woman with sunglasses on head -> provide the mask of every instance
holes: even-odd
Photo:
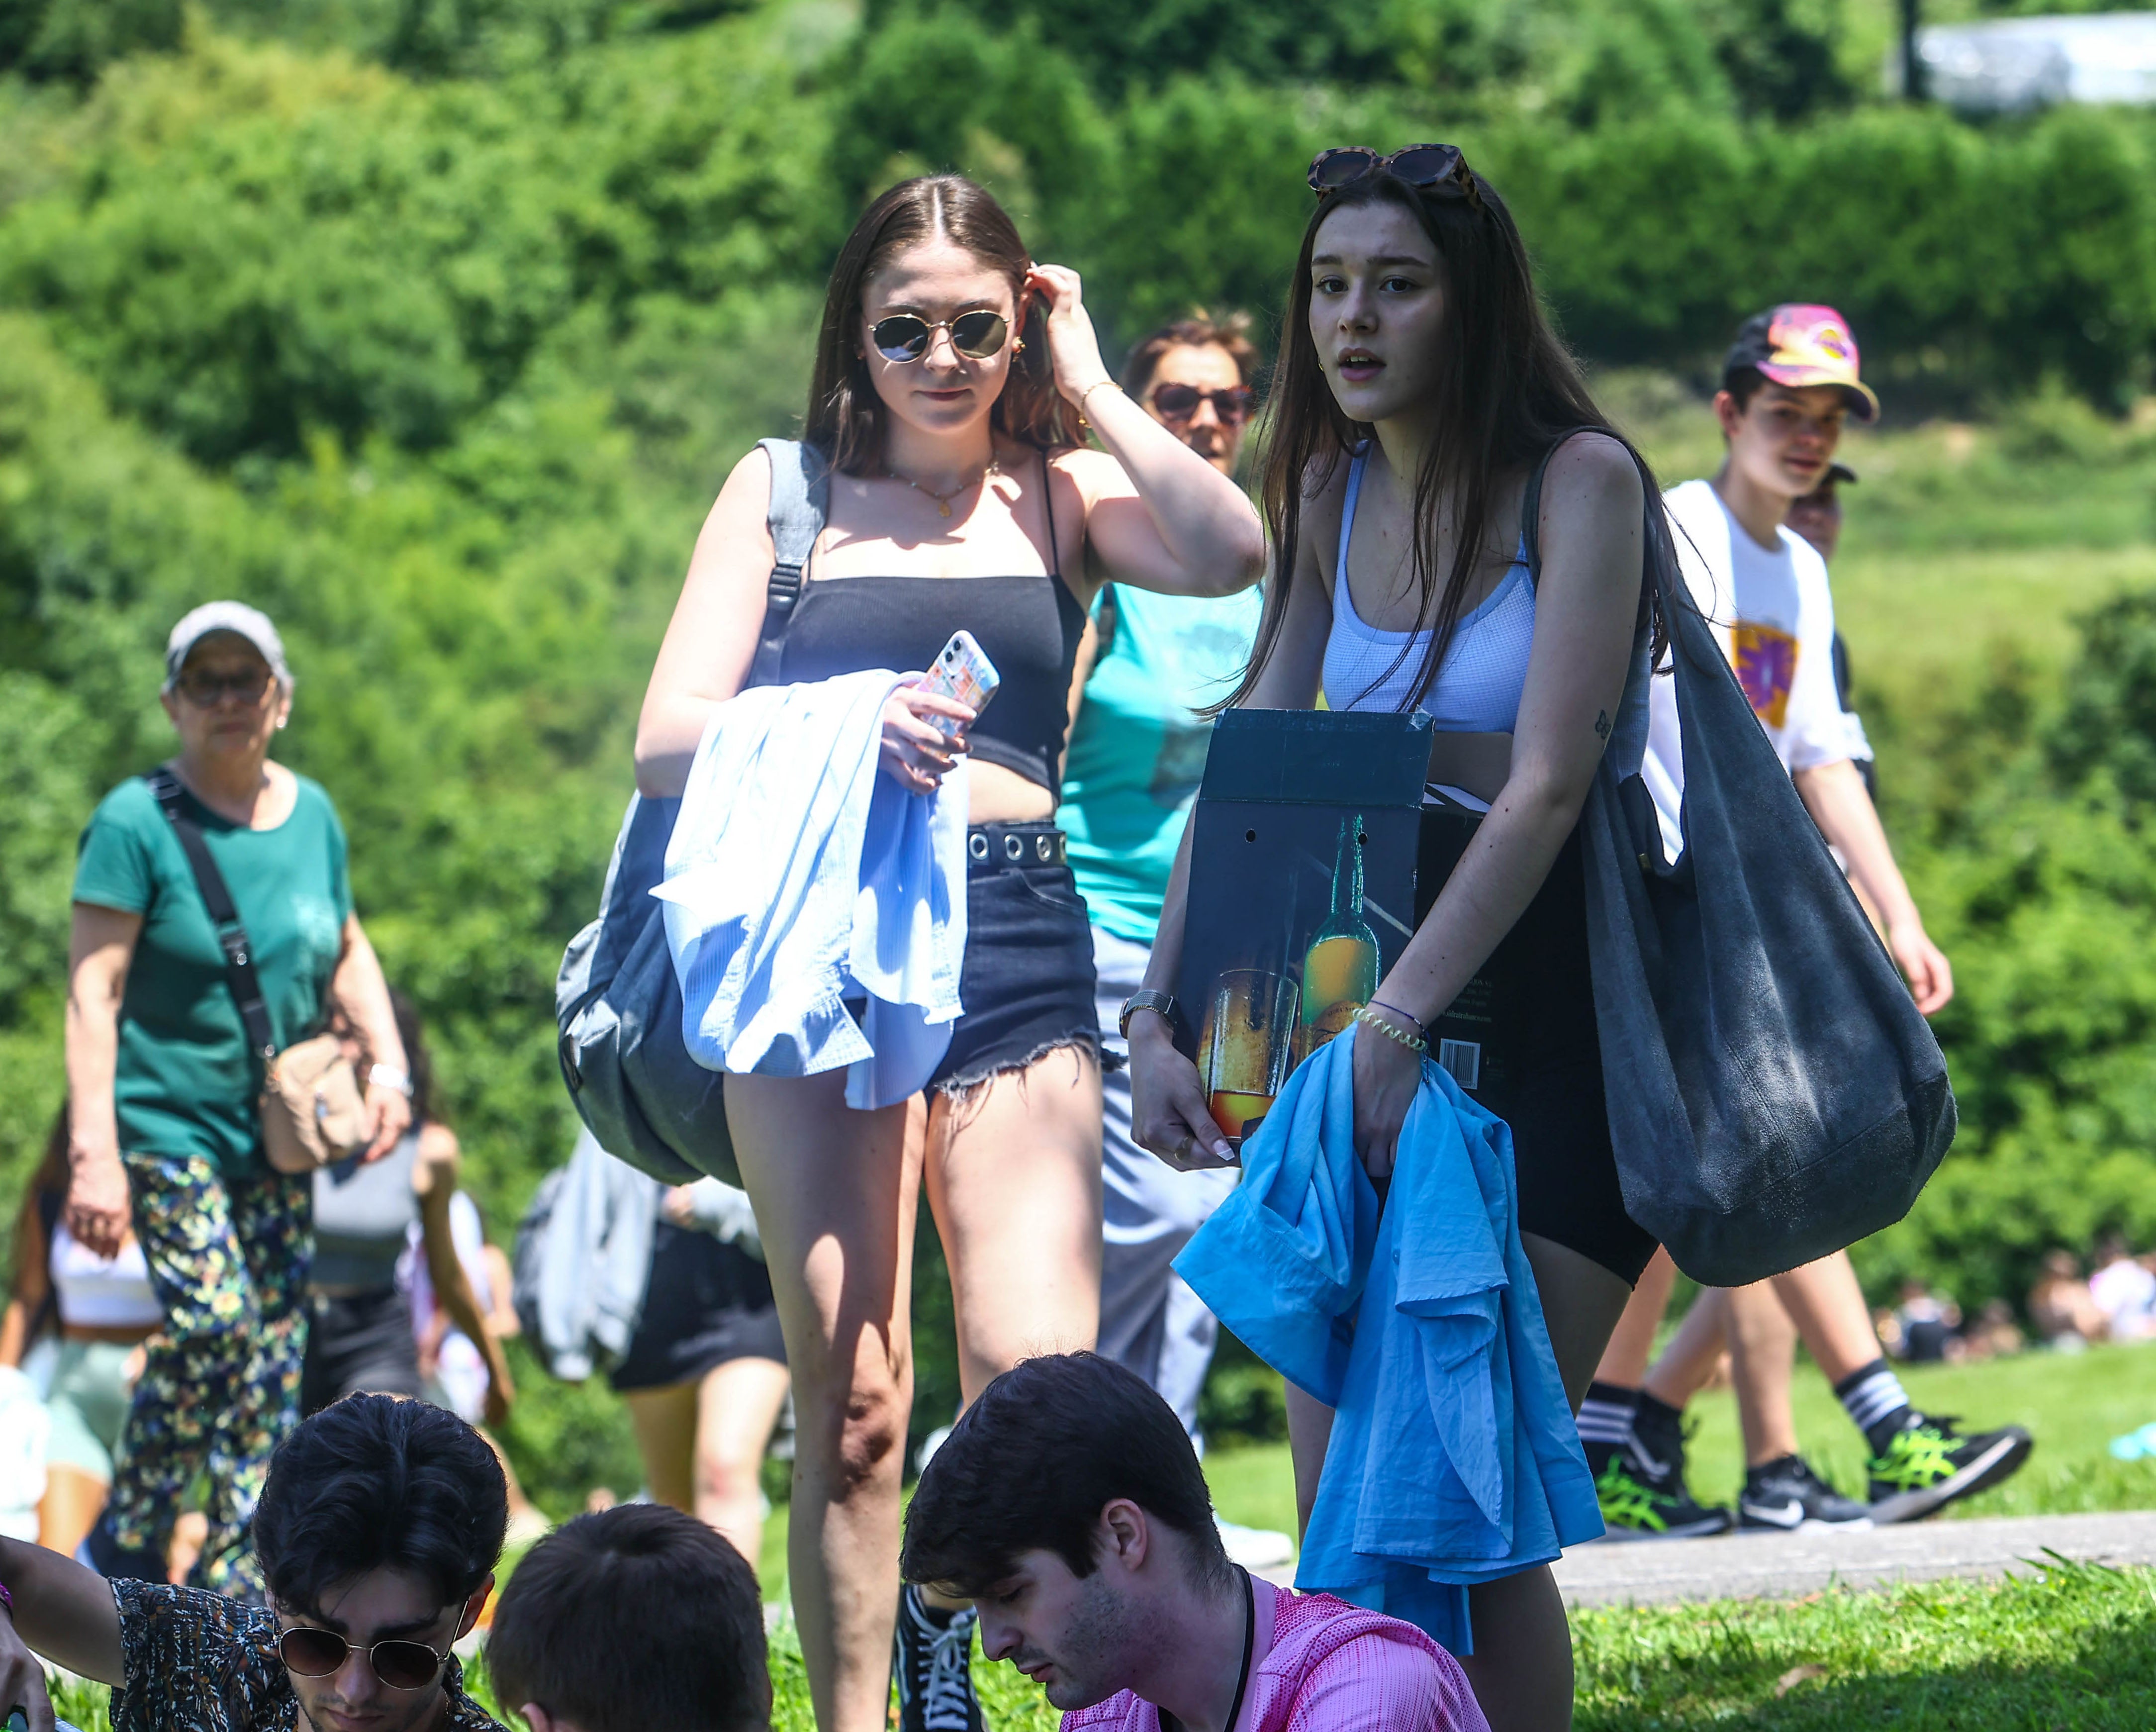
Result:
[[[1356,1148],[1373,1180],[1383,1183],[1422,1071],[1418,1038],[1479,971],[1492,979],[1492,1020],[1508,1041],[1509,1080],[1478,1097],[1513,1133],[1519,1217],[1560,1368],[1574,1406],[1655,1242],[1625,1215],[1608,1129],[1589,970],[1578,820],[1656,601],[1647,577],[1645,510],[1658,493],[1601,412],[1540,311],[1523,245],[1506,207],[1450,146],[1327,152],[1312,165],[1317,201],[1297,260],[1260,471],[1276,566],[1254,654],[1233,702],[1251,707],[1427,711],[1435,726],[1430,778],[1488,802],[1473,840],[1369,1001],[1353,1052]],[[1546,1567],[1470,1590],[1475,1653],[1464,1663],[1497,1732],[1569,1724],[1572,1673],[1563,1607]],[[1142,992],[1127,1011],[1138,1139],[1177,1167],[1219,1165],[1231,1158],[1189,1061],[1172,1046],[1169,1020],[1188,875],[1186,840]],[[1289,1390],[1299,1503],[1306,1521],[1331,1424],[1330,1411]],[[1539,581],[1528,570],[1522,514],[1529,479],[1548,455],[1537,522]]]
[[[311,1178],[273,1170],[263,1144],[261,1066],[236,997],[219,933],[181,836],[182,823],[198,832],[239,917],[278,1051],[340,1019],[362,1047],[369,1160],[390,1153],[410,1124],[408,1062],[379,964],[352,908],[344,831],[326,792],[268,756],[291,710],[293,682],[275,625],[253,607],[223,600],[194,609],[172,628],[162,697],[181,744],[157,780],[131,778],[102,800],[83,833],[73,899],[65,1053],[71,1130],[65,1224],[75,1240],[100,1257],[117,1252],[132,1221],[164,1318],[134,1387],[110,1500],[86,1544],[90,1557],[106,1575],[159,1581],[182,1500],[200,1476],[208,1480],[208,1533],[191,1579],[234,1598],[260,1596],[248,1529],[272,1452],[298,1421],[312,1234]]]
[[[1178,594],[1224,594],[1249,586],[1262,566],[1261,526],[1240,490],[1119,389],[1102,363],[1075,273],[1033,263],[1009,216],[976,184],[947,174],[903,182],[872,204],[842,249],[829,285],[813,377],[805,438],[830,465],[828,514],[786,631],[780,681],[813,682],[867,668],[925,669],[957,629],[970,632],[1002,677],[982,715],[928,691],[901,687],[883,712],[882,767],[904,789],[929,792],[959,753],[970,753],[968,932],[960,991],[965,1010],[924,1101],[872,1112],[846,1107],[844,1075],[726,1077],[727,1122],[759,1222],[794,1381],[798,1431],[789,1555],[794,1601],[819,1723],[829,1732],[868,1732],[884,1724],[897,1576],[899,1488],[911,1390],[908,1298],[916,1205],[924,1174],[952,1278],[963,1389],[968,1398],[1027,1354],[1092,1345],[1097,1324],[1101,1218],[1099,1066],[1090,932],[1053,824],[1074,660],[1089,605],[1106,582]],[[654,671],[638,732],[639,788],[679,794],[712,713],[748,681],[773,566],[771,460],[759,450],[736,466],[708,517]],[[978,1725],[966,1669],[972,1619],[909,1596],[900,1611],[901,1705],[906,1725]],[[1082,414],[1106,450],[1081,448]]]

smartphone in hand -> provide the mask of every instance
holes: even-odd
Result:
[[[921,689],[937,692],[968,706],[978,716],[990,702],[1000,683],[1000,677],[992,661],[967,630],[955,631],[920,683]],[[947,737],[957,732],[961,724],[954,718],[935,715],[925,719]]]

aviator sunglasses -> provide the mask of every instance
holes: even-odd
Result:
[[[227,694],[250,707],[259,703],[275,677],[265,666],[246,671],[221,676],[196,669],[181,674],[173,686],[192,704],[203,709],[213,707]]]
[[[1209,398],[1219,421],[1229,426],[1240,425],[1247,419],[1254,401],[1254,392],[1244,386],[1205,391],[1188,383],[1164,383],[1155,387],[1148,398],[1163,419],[1173,422],[1187,421],[1195,416],[1201,403]]]
[[[870,328],[870,339],[877,352],[889,362],[905,363],[920,360],[927,353],[934,333],[939,330],[947,332],[953,348],[963,357],[982,360],[1001,352],[1009,338],[1009,328],[1004,316],[991,311],[978,310],[964,313],[950,321],[932,322],[911,314],[894,314],[879,321]]]
[[[1309,186],[1321,197],[1342,189],[1370,174],[1385,172],[1409,185],[1450,198],[1464,198],[1478,209],[1482,208],[1476,179],[1458,147],[1449,144],[1429,143],[1408,146],[1387,156],[1365,146],[1336,147],[1320,152],[1312,160],[1306,176]]]
[[[361,1650],[377,1678],[386,1687],[402,1691],[417,1691],[429,1687],[444,1668],[449,1655],[411,1638],[383,1640]],[[312,1678],[332,1676],[341,1670],[355,1646],[336,1632],[314,1627],[296,1626],[281,1632],[275,1644],[280,1658],[291,1674]]]

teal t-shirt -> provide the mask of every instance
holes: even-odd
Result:
[[[257,1104],[259,1079],[226,975],[223,951],[182,846],[146,782],[136,778],[112,790],[96,809],[81,837],[72,899],[143,916],[120,1009],[116,1096],[121,1147],[132,1153],[207,1155],[228,1176],[266,1172]],[[258,831],[237,825],[184,794],[185,807],[202,829],[246,929],[279,1049],[319,1030],[351,906],[345,836],[331,802],[319,784],[300,776],[293,813],[277,828]]]
[[[1117,584],[1103,591],[1095,616],[1106,643],[1088,680],[1069,749],[1059,820],[1068,837],[1069,859],[1093,921],[1116,936],[1144,945],[1152,943],[1184,822],[1202,779],[1212,722],[1194,712],[1232,691],[1246,661],[1263,608],[1261,592],[1255,587],[1228,598],[1200,599],[1165,596]]]

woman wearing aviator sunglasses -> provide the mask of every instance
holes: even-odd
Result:
[[[1311,166],[1317,199],[1296,265],[1260,470],[1276,570],[1250,664],[1231,702],[1252,707],[1425,710],[1435,727],[1430,777],[1487,804],[1471,842],[1368,1002],[1352,1051],[1355,1144],[1369,1175],[1384,1181],[1422,1072],[1418,1038],[1478,974],[1490,983],[1493,1053],[1477,1097],[1512,1128],[1521,1228],[1567,1390],[1576,1405],[1655,1241],[1625,1215],[1609,1138],[1587,954],[1585,894],[1578,822],[1615,717],[1645,692],[1632,673],[1660,603],[1646,512],[1660,506],[1651,478],[1602,414],[1540,311],[1522,239],[1502,203],[1451,146],[1429,144],[1383,157],[1363,148],[1325,152]],[[1471,1683],[1497,1732],[1569,1724],[1572,1674],[1564,1610],[1546,1566],[1471,1589]],[[1158,1005],[1174,988],[1187,888],[1188,845],[1168,894],[1145,987],[1128,1014],[1137,1137],[1173,1165],[1200,1168],[1230,1159],[1190,1061],[1175,1051]],[[1299,1503],[1308,1517],[1330,1430],[1331,1412],[1290,1388]],[[1522,515],[1531,478],[1548,458],[1535,527],[1540,574],[1531,569]]]
[[[1092,1345],[1098,1321],[1101,1097],[1090,931],[1053,823],[1075,656],[1090,604],[1105,582],[1175,594],[1228,594],[1255,580],[1263,556],[1258,518],[1236,486],[1119,389],[1102,363],[1075,273],[1034,263],[1006,213],[963,177],[937,175],[894,187],[864,214],[834,268],[816,354],[805,438],[830,465],[828,514],[786,631],[780,680],[809,682],[869,668],[927,668],[955,629],[970,632],[1002,676],[984,712],[904,687],[884,712],[881,767],[906,790],[932,789],[958,753],[970,753],[968,921],[960,1022],[924,1100],[875,1113],[846,1108],[842,1071],[806,1078],[728,1076],[728,1126],[761,1227],[795,1385],[799,1440],[789,1555],[794,1601],[819,1723],[829,1732],[870,1732],[885,1723],[895,1601],[901,1467],[911,1395],[908,1297],[916,1205],[923,1174],[950,1266],[965,1396],[1028,1354]],[[639,788],[680,794],[709,717],[748,681],[773,565],[769,459],[758,450],[735,468],[708,517],[654,671],[638,732]],[[978,1726],[965,1668],[971,1620],[908,1596],[900,1617],[903,1724]],[[1081,414],[1106,450],[1083,448]]]

